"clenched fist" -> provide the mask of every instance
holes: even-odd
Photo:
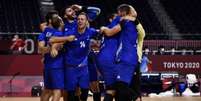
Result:
[[[108,28],[104,26],[103,25],[100,29],[100,33],[104,33],[104,30]]]

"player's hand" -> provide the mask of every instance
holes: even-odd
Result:
[[[103,25],[100,29],[100,33],[104,33],[104,30],[108,28],[104,26]]]
[[[82,95],[81,94],[81,90],[80,87],[76,87],[75,95],[78,96]]]
[[[57,50],[61,50],[63,47],[63,43],[54,43],[53,45],[52,43],[52,48],[55,48]]]
[[[55,49],[51,49],[51,52],[50,53],[53,58],[57,56],[58,55],[58,51]]]
[[[71,35],[67,37],[67,41],[70,42],[76,40],[76,37],[73,35]]]
[[[92,81],[90,84],[90,90],[94,93],[95,92],[99,92],[100,91],[99,88],[99,82],[97,81]]]
[[[42,47],[44,48],[40,48],[40,53],[44,55],[44,54],[49,53],[50,49],[50,47]]]
[[[75,4],[71,6],[72,9],[77,12],[78,10],[79,12],[82,8],[82,6]]]

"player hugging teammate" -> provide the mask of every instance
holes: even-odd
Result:
[[[107,26],[96,29],[90,27],[90,21],[93,21],[100,13],[100,9],[95,7],[83,7],[79,5],[73,5],[66,8],[64,12],[63,21],[56,11],[51,11],[47,14],[45,23],[41,24],[41,29],[43,32],[39,35],[38,39],[39,43],[39,51],[44,57],[44,89],[41,97],[41,101],[49,101],[50,97],[52,97],[52,101],[59,101],[62,95],[65,101],[87,101],[89,89],[93,93],[93,97],[94,101],[101,101],[101,94],[98,81],[98,75],[102,76],[106,86],[104,101],[113,101],[113,97],[117,101],[130,101],[135,100],[140,94],[136,88],[140,86],[134,87],[130,85],[139,85],[138,82],[131,82],[138,67],[138,60],[142,57],[137,53],[142,51],[141,48],[144,36],[144,31],[137,19],[137,14],[135,10],[132,6],[125,4],[121,4],[118,8],[117,16],[113,16],[111,24]]]

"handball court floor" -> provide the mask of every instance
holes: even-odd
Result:
[[[201,101],[201,97],[200,96],[196,96],[192,97],[193,96],[189,96],[177,97],[169,96],[167,97],[142,97],[142,101]],[[40,101],[40,98],[38,97],[2,97],[1,96],[0,101]],[[88,101],[93,101],[91,97],[90,98],[89,96]],[[61,100],[59,101],[64,101],[62,100]]]

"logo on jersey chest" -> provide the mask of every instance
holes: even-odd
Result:
[[[68,28],[65,28],[65,31],[68,31]]]
[[[80,48],[85,48],[86,46],[85,41],[80,41]]]
[[[83,37],[78,38],[79,41],[80,39],[79,45],[80,43],[80,48],[85,48],[87,44],[87,42],[91,39],[87,36]]]
[[[51,32],[47,32],[46,35],[46,37],[51,37],[52,35],[52,33]]]

